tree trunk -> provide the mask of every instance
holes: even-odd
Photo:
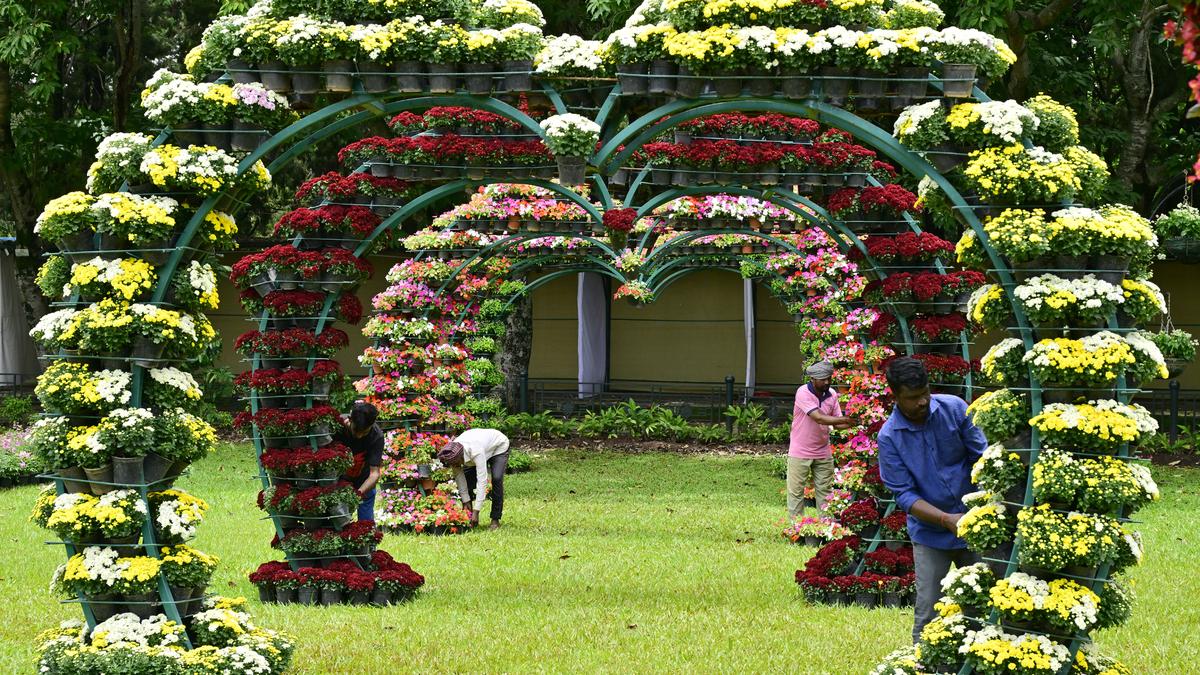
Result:
[[[498,356],[500,369],[505,378],[504,389],[504,401],[510,410],[519,410],[520,402],[520,390],[522,378],[527,376],[532,346],[532,303],[529,295],[522,295],[512,306],[512,310],[505,320],[506,330]]]
[[[36,193],[34,187],[19,158],[12,133],[12,91],[11,72],[7,64],[0,63],[0,182],[7,198],[18,244],[27,248],[30,254],[28,258],[18,258],[15,271],[25,300],[26,318],[31,326],[48,311],[48,304],[35,283],[36,271],[41,261],[42,246],[33,231],[38,211],[34,201]]]
[[[118,131],[125,131],[134,85],[134,78],[141,64],[144,0],[132,0],[128,6],[128,17],[124,8],[116,12],[114,18],[114,28],[118,54],[118,71],[114,93],[113,110],[114,128]]]
[[[1008,87],[1009,98],[1022,101],[1029,97],[1029,84],[1032,74],[1032,68],[1027,55],[1027,40],[1029,36],[1044,31],[1055,23],[1062,14],[1072,6],[1072,0],[1051,0],[1037,10],[1010,11],[1005,14],[1004,21],[1006,26],[1005,39],[1017,57],[1017,61],[1008,72],[1006,80]]]
[[[1160,19],[1165,13],[1165,7],[1143,0],[1137,23],[1132,29],[1128,49],[1113,57],[1113,64],[1120,76],[1120,83],[1126,108],[1129,139],[1122,149],[1113,174],[1114,181],[1127,190],[1133,190],[1135,184],[1144,183],[1146,158],[1155,121],[1185,100],[1187,91],[1171,82],[1155,83],[1152,54],[1153,43],[1157,41]]]

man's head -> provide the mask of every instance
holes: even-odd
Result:
[[[923,361],[910,357],[901,357],[892,361],[887,367],[886,377],[897,408],[905,418],[914,423],[924,424],[928,417],[931,397],[927,371]]]
[[[834,369],[834,366],[828,361],[823,360],[812,364],[806,369],[806,374],[812,386],[814,391],[820,395],[824,395],[829,389]]]
[[[364,437],[371,429],[375,423],[378,417],[378,409],[372,404],[362,401],[354,402],[349,418],[350,426],[350,431],[355,437],[360,438]]]
[[[437,453],[437,458],[444,466],[451,467],[462,465],[464,460],[464,449],[462,445],[456,441],[450,441]]]

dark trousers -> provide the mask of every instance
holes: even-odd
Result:
[[[499,521],[502,516],[504,500],[504,479],[509,457],[507,452],[493,457],[488,460],[486,469],[490,478],[490,488],[489,499],[491,500],[490,517],[493,521]],[[465,467],[464,470],[470,493],[476,484],[477,478],[477,467]],[[476,495],[468,494],[466,499],[469,504],[474,501]]]
[[[914,558],[916,593],[914,616],[913,639],[914,645],[919,639],[921,631],[935,616],[934,606],[942,595],[941,588],[941,580],[949,571],[952,563],[957,567],[967,566],[980,561],[978,555],[968,549],[938,549],[914,543]]]
[[[357,510],[357,520],[361,521],[366,520],[374,521],[374,506],[376,495],[376,489],[372,488],[369,492],[364,495]]]

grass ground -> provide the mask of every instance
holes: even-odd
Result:
[[[212,591],[251,598],[251,610],[260,624],[293,632],[297,640],[295,673],[540,671],[561,672],[732,671],[848,674],[868,672],[881,656],[907,640],[910,611],[809,606],[800,598],[792,574],[812,552],[778,537],[782,482],[771,475],[769,457],[648,454],[556,450],[537,457],[534,472],[510,477],[505,528],[453,537],[388,536],[383,547],[427,576],[427,587],[414,603],[385,609],[260,606],[245,575],[260,562],[279,557],[268,546],[270,529],[253,507],[252,454],[245,445],[230,445],[198,464],[179,484],[213,505],[196,545],[223,558]],[[1184,673],[1200,660],[1194,629],[1200,622],[1200,579],[1195,573],[1199,539],[1200,470],[1158,468],[1165,499],[1142,513],[1148,560],[1134,573],[1139,597],[1131,624],[1100,636],[1099,643],[1138,673]],[[62,549],[43,545],[48,536],[26,520],[37,489],[28,487],[0,492],[0,597],[5,601],[0,628],[0,673],[31,672],[33,636],[62,618],[80,616],[74,605],[61,605],[45,590],[54,566],[62,561]]]

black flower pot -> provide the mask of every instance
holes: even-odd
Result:
[[[325,91],[335,93],[350,93],[353,89],[354,65],[352,61],[344,59],[325,61],[323,69],[325,74]]]
[[[504,79],[504,88],[510,92],[527,92],[533,89],[532,71],[533,67],[532,60],[508,60],[503,63]]]
[[[257,82],[257,74],[251,64],[241,59],[233,58],[226,61],[226,69],[230,76],[236,84],[247,84]]]
[[[740,75],[735,75],[731,73],[727,73],[713,78],[713,86],[718,96],[726,98],[741,96],[742,91],[742,79]]]
[[[316,605],[318,602],[319,593],[317,588],[307,587],[302,587],[297,590],[297,600],[300,605]]]
[[[944,63],[942,67],[941,77],[944,96],[950,98],[968,98],[972,96],[974,87],[977,68],[976,64],[954,64]]]
[[[854,592],[854,604],[861,606],[865,608],[871,609],[876,607],[879,599],[877,593],[863,592]]]
[[[393,71],[396,90],[401,93],[420,93],[425,90],[426,85],[425,78],[425,64],[415,61],[406,61],[395,64]]]
[[[651,62],[649,69],[650,76],[647,87],[647,93],[663,95],[669,94],[674,91],[674,82],[676,71],[677,73],[675,64],[664,59],[656,59]]]
[[[857,81],[855,103],[857,108],[868,111],[875,111],[881,109],[881,100],[885,91],[885,72],[868,69],[860,69],[857,73]]]
[[[494,77],[495,65],[490,63],[476,63],[472,64],[467,64],[465,67],[467,73],[465,79],[467,92],[474,95],[487,95],[491,93]]]
[[[259,64],[261,82],[267,88],[279,94],[288,94],[292,92],[292,79],[291,72],[285,64],[279,61],[267,61]]]
[[[849,93],[851,72],[849,69],[826,66],[821,68],[820,73],[822,77],[822,90],[824,97],[831,105],[840,106],[845,104]]]
[[[686,67],[680,67],[675,82],[675,96],[682,98],[698,98],[703,92],[706,78],[698,76],[693,73]]]
[[[647,63],[630,63],[617,66],[616,73],[619,86],[622,95],[639,95],[647,93],[647,80],[645,76],[647,71]]]
[[[783,97],[790,99],[802,99],[810,96],[812,80],[806,74],[802,74],[798,72],[785,72],[781,74],[780,87]]]
[[[297,94],[303,95],[316,94],[320,89],[320,84],[321,76],[317,71],[317,67],[313,65],[308,65],[304,66],[295,66],[292,68],[291,79],[293,91]]]

